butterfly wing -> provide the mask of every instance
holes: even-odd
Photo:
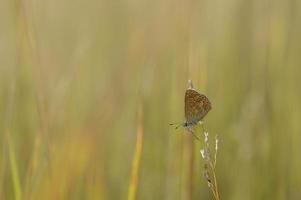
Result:
[[[207,113],[211,110],[211,104],[208,98],[204,95],[197,92],[196,90],[192,89],[187,89],[185,95],[185,114],[186,122],[190,124],[195,124],[197,123],[204,118]]]

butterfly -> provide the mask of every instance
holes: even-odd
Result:
[[[192,127],[198,124],[207,114],[212,108],[211,103],[207,97],[203,94],[200,93],[193,88],[192,81],[190,80],[188,81],[189,85],[189,86],[185,93],[185,100],[184,98],[185,106],[185,122],[177,126],[176,129],[181,126],[188,129],[191,133],[192,132],[194,136],[198,139],[198,137],[194,134],[192,130]],[[173,125],[175,124],[171,124],[169,125]]]

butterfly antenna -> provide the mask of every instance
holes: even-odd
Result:
[[[182,126],[180,123],[179,125],[174,128],[177,129]]]
[[[176,125],[175,129],[177,129],[183,125],[180,123],[171,123],[168,125],[173,125],[171,126]]]

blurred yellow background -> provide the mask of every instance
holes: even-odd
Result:
[[[213,108],[205,118],[205,125],[211,140],[219,133],[220,142],[217,164],[217,176],[222,199],[240,200],[271,199],[276,200],[301,199],[301,91],[300,86],[301,66],[301,2],[296,0],[249,0],[197,0],[184,1],[160,0],[127,0],[73,1],[43,0],[15,1],[1,0],[0,13],[0,199],[7,200],[35,199],[39,200],[70,199],[141,199],[145,200],[162,199],[167,200],[212,199],[203,176],[203,163],[200,153],[202,145],[182,129],[175,130],[168,123],[184,121],[184,95],[188,79],[192,79],[197,90],[207,95],[212,102]]]

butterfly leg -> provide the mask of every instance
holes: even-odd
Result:
[[[195,134],[191,128],[192,127],[188,127],[188,130],[195,138],[196,139],[200,141],[200,138],[196,135]]]
[[[204,122],[202,121],[200,121],[199,123],[201,126],[204,134],[205,131],[206,133],[206,130],[204,126]]]

